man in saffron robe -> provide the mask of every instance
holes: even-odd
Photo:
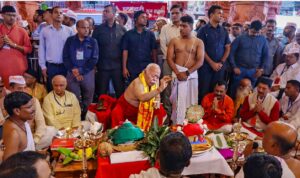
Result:
[[[0,60],[1,58],[0,67],[0,75],[2,78],[6,88],[10,87],[9,86],[9,76],[16,75],[22,75],[26,71],[28,66],[27,62],[26,55],[31,52],[32,48],[29,37],[26,31],[21,27],[16,24],[16,16],[17,18],[16,10],[11,6],[3,6],[2,9],[1,14],[3,18],[3,24],[0,24]]]
[[[240,112],[241,117],[244,122],[242,123],[243,127],[244,128],[258,136],[261,137],[263,136],[263,133],[262,133],[268,124],[279,119],[279,115],[280,105],[278,100],[273,96],[269,93],[270,91],[271,86],[273,82],[272,80],[268,78],[262,77],[258,82],[257,87],[257,89],[258,90],[246,97],[244,103]]]
[[[231,132],[232,128],[232,120],[234,116],[234,104],[232,99],[227,95],[226,96],[227,88],[227,83],[224,81],[220,81],[218,82],[217,82],[214,88],[214,92],[208,94],[203,98],[202,103],[202,107],[204,108],[205,114],[203,118],[205,124],[207,124],[208,129],[211,130],[227,133]]]
[[[243,103],[244,103],[245,98],[250,94],[252,93],[252,89],[251,80],[247,78],[245,78],[241,80],[238,88],[237,89],[237,90],[234,102],[234,106],[235,112],[234,116],[237,118],[239,117],[239,113]]]
[[[160,94],[167,86],[169,81],[171,81],[171,77],[167,76],[163,77],[160,81],[160,85],[158,84],[159,78],[161,71],[158,65],[151,63],[146,68],[128,87],[124,93],[119,99],[115,107],[112,112],[111,116],[112,122],[112,127],[117,126],[127,119],[132,122],[136,124],[143,130],[148,130],[150,127],[153,119],[156,115],[158,117],[159,123],[162,123],[163,117],[167,115],[163,108],[160,104]]]

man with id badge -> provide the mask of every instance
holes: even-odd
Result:
[[[16,24],[16,20],[17,14],[15,8],[12,6],[7,5],[2,7],[1,14],[3,18],[3,24],[0,24],[0,76],[2,77],[5,87],[8,88],[9,86],[9,76],[16,75],[22,75],[27,69],[28,65],[26,57],[26,54],[30,53],[32,49],[31,42],[30,44],[30,39],[26,31],[21,27]]]
[[[63,58],[64,64],[67,70],[67,76],[68,90],[74,93],[79,101],[81,106],[82,112],[82,120],[87,112],[87,108],[92,101],[95,88],[95,73],[94,68],[97,63],[99,53],[97,41],[93,38],[89,36],[89,25],[88,21],[84,20],[79,20],[76,25],[78,33],[75,35],[68,38],[65,44],[63,52]]]

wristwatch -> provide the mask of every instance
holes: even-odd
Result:
[[[187,69],[186,74],[188,77],[190,74],[190,73]]]

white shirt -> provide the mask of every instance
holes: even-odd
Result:
[[[229,34],[229,38],[231,42],[232,43],[235,39],[236,37],[231,34]]]
[[[280,77],[280,83],[279,81],[280,88],[285,88],[287,81],[292,80],[296,80],[300,81],[300,67],[299,63],[296,63],[292,65],[288,68],[287,69],[286,63],[281,63],[283,64],[278,65],[274,71],[273,72],[270,78],[273,80],[273,86],[277,77]]]
[[[167,24],[162,27],[161,32],[159,37],[160,39],[160,43],[161,49],[164,55],[164,59],[166,59],[167,53],[167,47],[169,43],[172,39],[180,36],[180,28],[175,25],[171,23],[172,24]]]
[[[285,114],[288,118],[288,120],[283,119],[285,118],[280,118],[282,121],[290,124],[294,126],[298,133],[298,135],[300,135],[300,93],[293,103],[289,102],[289,97],[288,97],[284,95],[280,101],[281,110],[283,113],[284,116]],[[299,137],[297,138],[300,139]]]
[[[58,29],[56,29],[53,25],[49,25],[49,26],[42,28],[44,29],[40,32],[39,43],[39,49],[38,53],[39,59],[39,64],[42,69],[46,69],[46,62],[58,64],[62,64],[63,62],[63,51],[64,45],[68,37],[75,35],[73,31],[70,27],[63,25]]]
[[[141,173],[139,174],[131,174],[129,178],[167,178],[161,175],[160,174],[158,169],[156,168],[150,168],[146,171],[141,171]]]
[[[295,178],[295,176],[291,170],[289,168],[285,161],[281,158],[274,156],[274,157],[278,159],[278,160],[281,164],[282,168],[282,177],[280,178]],[[241,169],[237,175],[236,174],[235,178],[244,178],[244,174],[243,169],[242,167]]]

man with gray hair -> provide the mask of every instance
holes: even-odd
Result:
[[[285,53],[285,52],[290,50],[292,48],[297,48],[300,52],[300,28],[298,29],[297,30],[295,38],[295,39],[296,40],[291,43],[287,45],[286,46],[283,53]],[[298,63],[300,63],[299,61],[298,59]]]
[[[282,170],[282,178],[292,178],[299,177],[300,175],[300,161],[293,158],[290,154],[290,153],[295,146],[296,145],[297,137],[297,133],[295,129],[292,125],[279,121],[275,121],[268,124],[268,125],[265,130],[262,142],[263,148],[266,153],[270,155],[275,156],[276,160],[277,158],[281,164]],[[242,178],[244,174],[243,170],[241,170],[236,176],[236,178]]]
[[[297,28],[297,24],[292,22],[288,22],[284,28],[283,33],[284,37],[286,37],[286,39],[287,40],[283,41],[283,45],[285,46],[295,41],[295,33]]]
[[[66,90],[67,85],[67,81],[65,77],[61,75],[56,75],[52,80],[53,91],[52,91],[44,98],[43,107],[43,111],[47,126],[48,125],[53,126],[57,129],[77,128],[81,125],[80,121],[81,111],[79,103],[75,95],[72,93]]]
[[[148,130],[151,125],[153,118],[157,116],[160,124],[162,124],[164,114],[166,114],[163,108],[160,104],[160,93],[166,88],[168,84],[171,80],[171,76],[164,76],[160,81],[160,86],[159,83],[159,79],[161,72],[160,67],[156,64],[150,63],[139,75],[136,79],[132,81],[124,93],[119,99],[115,107],[112,111],[111,117],[112,119],[112,128],[118,125],[126,119],[137,124],[140,128],[144,130]]]

